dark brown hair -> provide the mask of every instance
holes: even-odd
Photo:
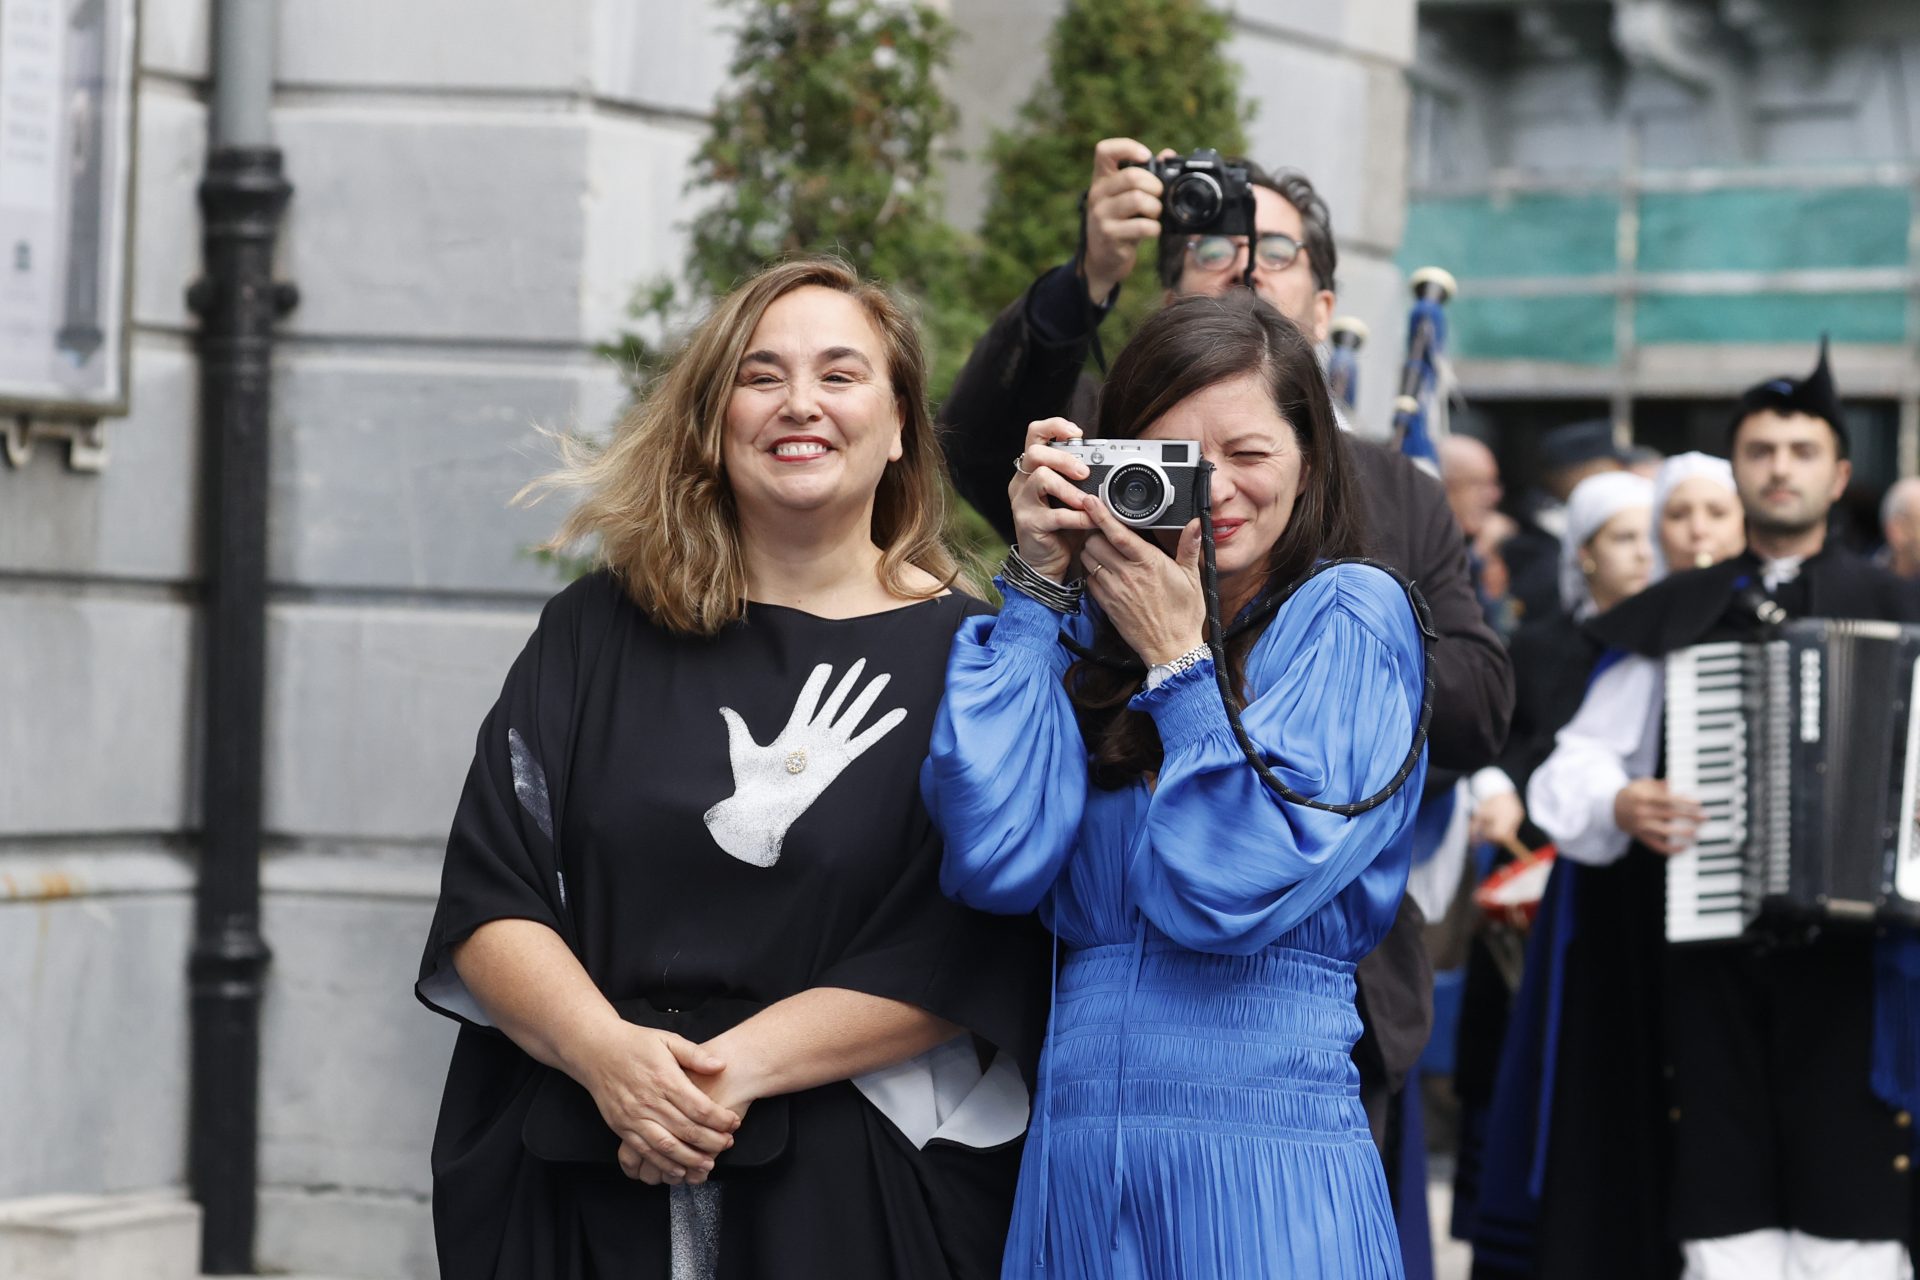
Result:
[[[1180,402],[1209,387],[1251,374],[1258,377],[1291,430],[1301,455],[1302,486],[1287,525],[1269,555],[1261,596],[1299,580],[1320,560],[1361,554],[1363,534],[1351,469],[1312,341],[1253,291],[1235,289],[1223,295],[1179,298],[1149,319],[1117,357],[1102,391],[1096,434],[1102,438],[1136,438]],[[1163,748],[1150,716],[1126,708],[1144,682],[1144,667],[1121,668],[1083,659],[1070,668],[1065,678],[1091,758],[1095,785],[1116,789],[1159,767]],[[1110,659],[1139,661],[1109,621],[1101,619],[1094,636],[1093,651]],[[1262,628],[1253,627],[1233,639],[1227,650],[1233,686],[1244,689],[1246,657]]]

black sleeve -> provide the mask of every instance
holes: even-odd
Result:
[[[1511,639],[1509,652],[1515,687],[1513,711],[1506,742],[1495,762],[1513,783],[1522,800],[1532,773],[1548,758],[1558,732],[1578,709],[1595,655],[1593,648],[1577,624],[1563,614],[1557,618],[1523,624]]]
[[[1887,598],[1885,606],[1885,615],[1891,620],[1909,624],[1920,623],[1920,582],[1900,578],[1890,573],[1885,573]]]
[[[547,926],[572,942],[554,835],[555,815],[562,812],[563,774],[573,719],[583,601],[614,587],[597,576],[572,585],[548,603],[534,632],[508,673],[501,695],[482,723],[475,753],[449,835],[438,901],[415,991],[428,1007],[459,1020],[485,1025],[476,1005],[453,969],[450,949],[488,921],[525,918]]]
[[[1379,1090],[1390,1094],[1398,1091],[1427,1045],[1433,1027],[1433,969],[1423,937],[1426,921],[1411,896],[1403,896],[1393,925],[1372,951],[1358,962],[1356,973],[1356,1003],[1364,1027],[1352,1053],[1363,1079],[1363,1094]]]
[[[1037,340],[1051,346],[1085,341],[1093,321],[1103,321],[1111,306],[1111,298],[1107,304],[1090,305],[1084,286],[1071,265],[1067,264],[1045,273],[1029,290],[1026,314],[1031,332]]]
[[[1029,1080],[1034,1079],[1047,1012],[1049,950],[1047,937],[1034,917],[997,917],[953,903],[942,895],[937,878],[943,846],[929,816],[920,843],[908,871],[883,900],[842,957],[823,971],[815,985],[846,989],[912,1004],[962,1027],[1011,1054]]]
[[[1430,607],[1438,640],[1433,649],[1434,708],[1430,732],[1430,758],[1432,769],[1468,773],[1494,761],[1505,742],[1514,700],[1513,676],[1506,650],[1488,624],[1473,585],[1465,538],[1452,514],[1439,483],[1410,465],[1398,519],[1406,520],[1408,565],[1399,566],[1418,586]],[[1381,509],[1378,502],[1370,504],[1370,512]]]
[[[1069,416],[1090,344],[1090,329],[1057,342],[1045,339],[1031,311],[1038,295],[1043,303],[1058,291],[1043,288],[1071,267],[1061,267],[1045,276],[998,316],[985,336],[976,345],[939,412],[942,446],[956,490],[1008,541],[1014,536],[1006,488],[1012,464],[1024,445],[1028,423],[1051,416]],[[1059,320],[1048,307],[1051,324]]]
[[[1741,579],[1752,573],[1757,562],[1745,554],[1703,569],[1677,571],[1584,623],[1584,630],[1604,648],[1617,648],[1648,657],[1661,657],[1675,649],[1697,643],[1729,614]]]

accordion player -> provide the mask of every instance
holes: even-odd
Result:
[[[1670,858],[1667,870],[1666,937],[1676,943],[1738,938],[1763,917],[1838,927],[1879,923],[1920,925],[1920,840],[1914,826],[1920,760],[1920,626],[1861,620],[1805,619],[1780,624],[1757,643],[1708,643],[1674,651],[1666,659],[1667,719],[1664,744],[1670,785],[1701,802],[1703,817],[1693,849]]]

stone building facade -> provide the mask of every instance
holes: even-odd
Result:
[[[1620,428],[1662,448],[1717,447],[1733,394],[1759,378],[1808,370],[1820,334],[1831,334],[1839,385],[1850,400],[1860,478],[1873,487],[1920,468],[1920,280],[1912,247],[1920,241],[1920,8],[1871,0],[1573,0],[1558,3],[1421,0],[1410,143],[1412,193],[1401,265],[1438,261],[1460,277],[1455,350],[1473,421],[1507,441],[1557,421],[1609,413]],[[1528,452],[1522,443],[1507,458],[1524,474]]]

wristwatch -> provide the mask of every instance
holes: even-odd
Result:
[[[1202,644],[1166,663],[1156,663],[1148,667],[1144,688],[1153,690],[1174,676],[1196,665],[1202,660],[1211,657],[1211,650],[1207,645]]]

